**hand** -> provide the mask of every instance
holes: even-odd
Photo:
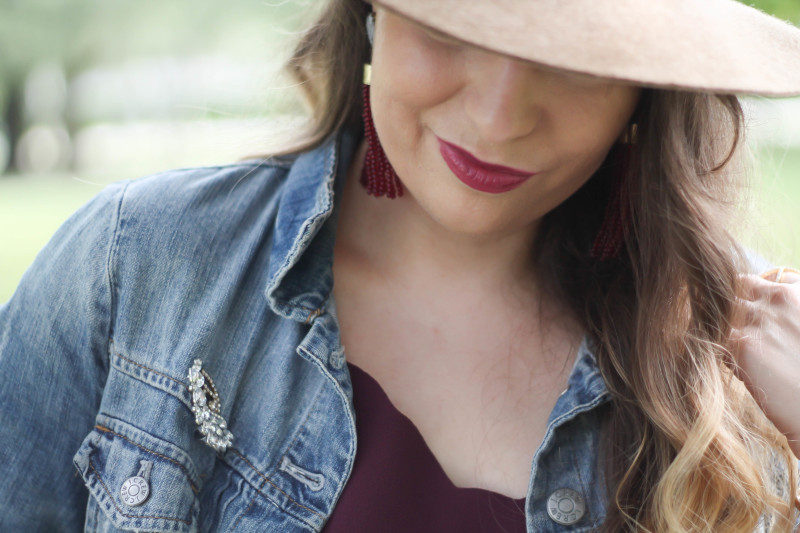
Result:
[[[741,274],[743,293],[737,296],[737,304],[731,337],[731,354],[738,365],[732,365],[735,375],[743,382],[765,414],[786,437],[795,456],[800,458],[800,272],[793,269],[784,270],[780,283],[775,282],[779,269],[775,268],[759,275]]]

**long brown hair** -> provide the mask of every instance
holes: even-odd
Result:
[[[609,196],[616,153],[612,148],[600,169],[575,194],[543,217],[533,250],[539,284],[566,307],[589,334],[600,370],[613,399],[603,425],[601,452],[609,504],[602,531],[712,531],[751,532],[761,517],[776,531],[789,532],[796,515],[794,502],[798,476],[796,461],[785,438],[766,417],[750,394],[725,364],[739,272],[750,270],[745,251],[728,231],[741,216],[753,156],[744,142],[744,114],[737,95],[645,88],[634,118],[638,125],[635,157],[625,181],[631,222],[622,255],[610,261],[596,261],[588,254]],[[313,148],[336,129],[360,124],[362,69],[370,50],[363,23],[370,7],[361,0],[328,0],[314,23],[302,35],[286,67],[302,89],[311,112],[307,130],[287,148],[274,154],[295,152]]]

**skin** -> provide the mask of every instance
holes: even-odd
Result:
[[[536,286],[529,256],[540,218],[568,198],[590,178],[626,130],[642,88],[606,79],[567,73],[456,42],[377,6],[371,89],[373,119],[381,142],[404,187],[404,195],[393,199],[368,195],[359,182],[367,145],[356,150],[342,193],[334,252],[334,292],[347,361],[358,365],[379,382],[394,406],[413,422],[455,486],[486,488],[518,499],[527,493],[532,455],[542,442],[549,413],[565,386],[583,331],[556,302],[548,302]],[[452,173],[441,156],[435,135],[466,149],[484,161],[540,173],[519,187],[499,195],[470,189]]]
[[[374,123],[383,148],[404,185],[404,195],[398,198],[373,197],[354,186],[347,189],[348,215],[359,216],[359,220],[345,219],[348,247],[357,252],[363,262],[392,279],[446,276],[454,285],[469,284],[472,290],[496,294],[533,290],[529,250],[541,217],[567,199],[594,174],[614,144],[624,133],[642,92],[640,87],[607,79],[562,71],[477,48],[429,29],[376,5],[376,27],[372,61],[371,102]],[[484,161],[539,173],[520,186],[499,195],[470,189],[451,172],[439,152],[436,136],[462,147]],[[355,175],[363,165],[364,145],[353,162]]]
[[[774,269],[759,276],[748,274],[741,275],[743,291],[738,297],[736,315],[733,325],[731,354],[733,358],[732,370],[744,383],[768,418],[786,437],[795,456],[800,458],[800,318],[800,273],[785,271],[779,284],[775,281],[777,273]]]
[[[376,27],[372,61],[371,99],[373,120],[383,148],[404,185],[404,196],[393,199],[368,195],[358,181],[364,162],[366,143],[356,150],[342,195],[335,247],[334,289],[348,361],[362,367],[380,383],[396,408],[413,420],[450,479],[459,487],[482,487],[517,498],[526,495],[531,455],[541,442],[548,414],[565,384],[582,331],[555,302],[546,302],[535,284],[529,251],[541,217],[567,199],[591,177],[625,131],[642,94],[640,87],[612,80],[570,73],[488,51],[450,39],[376,5]],[[800,383],[800,328],[797,323],[800,283],[794,286],[794,303],[784,302],[765,315],[767,339],[758,345],[742,339],[737,355],[753,377],[750,387],[771,392],[762,405],[781,430],[800,436],[796,383]],[[439,152],[436,136],[466,149],[484,161],[540,173],[515,189],[499,194],[477,191],[462,183],[448,168]],[[770,289],[763,286],[753,301],[765,306]],[[778,364],[781,372],[769,372],[766,364]],[[780,374],[792,365],[792,373]]]

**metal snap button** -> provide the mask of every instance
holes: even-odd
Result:
[[[134,476],[130,477],[123,482],[120,492],[122,501],[129,506],[133,507],[142,505],[148,497],[150,493],[149,482],[149,476],[152,465],[152,461],[141,460],[139,472]]]
[[[123,484],[121,488],[121,497],[124,503],[130,506],[138,506],[144,503],[149,494],[149,484],[142,478],[138,476],[134,476],[127,479]]]
[[[563,525],[570,525],[575,523],[582,518],[585,512],[585,502],[579,492],[569,488],[560,488],[553,492],[549,497],[547,503],[547,511],[552,520]]]

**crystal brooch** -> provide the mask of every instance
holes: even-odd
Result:
[[[199,431],[203,436],[201,440],[210,446],[219,453],[224,453],[227,447],[231,444],[233,437],[232,433],[227,429],[227,423],[220,413],[220,405],[219,396],[213,382],[207,372],[201,366],[203,362],[199,359],[194,359],[188,373],[189,384],[188,389],[191,395],[192,403],[191,409],[195,416],[195,420]]]

